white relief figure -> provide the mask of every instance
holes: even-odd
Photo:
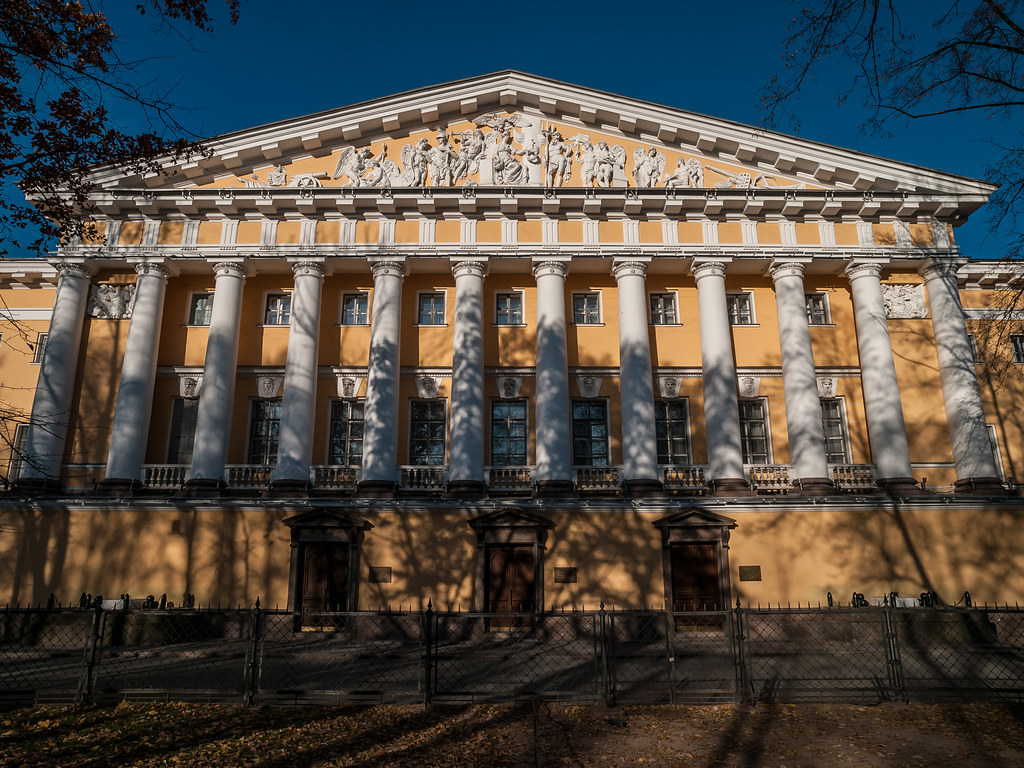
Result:
[[[667,158],[665,154],[652,147],[646,151],[638,145],[634,151],[634,160],[635,166],[633,175],[638,187],[644,187],[651,188],[656,186],[660,181],[663,174]]]
[[[596,186],[597,176],[597,159],[594,146],[586,135],[578,134],[574,139],[577,160],[582,167],[581,176],[581,182],[584,187]]]
[[[272,187],[283,186],[286,184],[287,178],[287,174],[283,165],[277,165],[272,171],[268,173],[268,185]]]
[[[385,143],[379,156],[375,157],[369,146],[358,150],[352,147],[345,148],[340,156],[332,178],[336,179],[346,177],[350,180],[341,187],[359,187],[390,186],[391,181],[398,176],[398,169],[394,162],[387,159],[387,147]]]
[[[752,188],[755,184],[752,175],[748,172],[743,172],[736,174],[709,164],[703,166],[714,173],[726,178],[728,180],[715,183],[715,188]]]
[[[528,142],[524,143],[522,154],[525,174],[524,183],[530,183],[531,179],[537,178],[541,178],[541,149],[537,143],[537,139],[531,137]]]
[[[480,160],[484,157],[486,150],[486,142],[483,132],[479,129],[471,129],[463,132],[456,140],[460,145],[458,156],[453,169],[454,180],[456,184],[470,175],[478,173]]]
[[[422,138],[414,145],[406,144],[402,150],[402,161],[403,169],[402,180],[405,185],[416,187],[426,186],[427,175],[431,149],[427,138]]]
[[[89,313],[92,317],[104,319],[125,319],[131,317],[134,301],[135,285],[123,285],[99,284],[92,287],[89,302]]]
[[[686,160],[681,157],[676,160],[676,168],[672,175],[665,177],[663,181],[667,189],[675,189],[681,187],[686,187],[688,184],[688,180],[686,164]]]
[[[924,318],[927,314],[923,294],[920,285],[904,284],[881,284],[882,295],[887,318],[902,319]]]
[[[528,182],[528,173],[524,164],[517,158],[523,155],[523,151],[517,151],[513,145],[512,122],[505,121],[502,125],[500,132],[496,130],[493,135],[497,135],[492,164],[495,183],[505,185],[513,185]]]
[[[623,174],[627,154],[621,145],[609,146],[604,140],[598,142],[594,149],[596,177],[597,187],[612,187],[615,181],[625,182],[622,186],[628,186]]]
[[[546,142],[544,182],[545,186],[554,187],[560,187],[571,178],[571,156],[573,147],[564,141],[560,132],[548,129],[541,132]]]
[[[696,188],[702,188],[705,186],[704,181],[704,171],[699,161],[695,158],[691,158],[687,163],[687,182],[689,187]]]
[[[455,168],[460,156],[451,145],[447,132],[442,130],[436,136],[438,144],[429,151],[429,160],[434,186],[455,186]]]

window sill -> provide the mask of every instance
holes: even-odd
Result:
[[[208,324],[196,324],[186,323],[180,327],[187,328],[208,328],[211,326]]]
[[[680,323],[653,323],[653,322],[648,324],[652,327],[683,327],[684,324]]]
[[[256,325],[257,328],[288,328],[291,326],[287,323],[281,324],[273,324],[261,323]]]
[[[492,323],[490,327],[505,328],[523,328],[528,327],[528,324],[524,323]]]
[[[750,323],[738,324],[730,323],[730,328],[755,328],[760,327],[758,323]]]
[[[574,321],[572,324],[573,326],[582,327],[604,327],[605,323],[602,322],[598,323],[583,323]]]
[[[440,324],[422,324],[416,323],[411,326],[417,328],[444,328],[448,327],[448,323]]]
[[[810,323],[809,321],[808,326],[811,328],[833,328],[837,327],[835,323]]]
[[[368,322],[366,323],[336,323],[333,327],[370,327],[371,324]]]

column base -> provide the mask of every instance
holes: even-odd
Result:
[[[622,492],[624,496],[632,498],[641,498],[660,497],[665,495],[663,484],[660,481],[652,479],[631,479],[625,480],[622,484]]]
[[[186,482],[181,489],[175,496],[179,498],[213,498],[222,496],[228,487],[224,480],[219,478],[192,478]]]
[[[101,496],[121,497],[124,496],[134,496],[136,492],[145,488],[145,486],[140,480],[132,478],[106,478],[99,483],[94,494]]]
[[[551,479],[553,480],[543,480],[537,481],[533,494],[533,498],[558,498],[571,499],[577,497],[575,485],[572,481]]]
[[[836,492],[835,484],[832,480],[826,477],[811,477],[807,478],[799,478],[793,482],[794,490],[801,495],[806,496],[823,496],[834,495]]]
[[[712,496],[735,496],[739,497],[754,496],[757,494],[750,487],[749,483],[744,478],[719,478],[709,482]]]
[[[911,477],[880,478],[876,482],[879,487],[880,491],[894,497],[928,496],[932,495],[928,490],[922,489],[915,478]]]
[[[14,491],[27,495],[49,494],[62,492],[63,486],[59,480],[47,478],[24,478],[14,481],[12,487]]]
[[[271,498],[304,498],[310,496],[311,486],[307,480],[286,479],[282,478],[270,482],[268,489],[264,496]]]
[[[468,499],[483,499],[488,497],[488,489],[486,483],[482,481],[470,480],[455,480],[448,482],[447,486],[446,495],[450,497]]]
[[[355,496],[365,498],[394,498],[397,490],[397,485],[394,481],[372,480],[366,480],[358,483],[356,487]]]
[[[954,493],[959,494],[970,494],[982,496],[1006,496],[1010,494],[997,477],[975,477],[958,480],[954,483]]]

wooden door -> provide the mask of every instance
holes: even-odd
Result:
[[[487,550],[487,612],[499,614],[532,614],[536,609],[535,559],[533,546],[489,546]],[[493,628],[511,628],[529,626],[531,619],[525,618],[493,619],[489,626]]]
[[[322,614],[348,610],[348,563],[349,544],[325,543],[306,543],[303,548],[302,589],[301,593],[302,629],[331,629],[337,626],[336,620]]]
[[[719,547],[717,543],[684,543],[671,545],[671,574],[673,610],[677,612],[709,610],[723,610],[727,608],[726,599],[722,592]]]

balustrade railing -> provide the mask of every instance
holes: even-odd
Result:
[[[351,491],[355,489],[357,482],[358,468],[338,465],[316,465],[311,467],[311,480],[315,488],[343,491]]]
[[[575,468],[577,491],[618,491],[620,487],[620,468],[616,466],[589,466]]]
[[[447,466],[401,466],[400,471],[400,490],[427,492],[443,492],[446,487],[446,477]]]
[[[876,491],[878,487],[874,478],[874,465],[848,464],[831,465],[832,476],[838,491],[845,493],[867,493]]]
[[[185,483],[190,465],[184,464],[152,464],[142,466],[143,483],[148,488],[158,490],[175,490],[179,488]]]
[[[528,466],[504,467],[489,467],[485,469],[488,489],[494,492],[506,492],[510,493],[521,492],[528,492],[532,490],[532,467]]]
[[[752,490],[759,494],[784,494],[794,491],[789,475],[790,467],[786,465],[746,465],[745,468]]]
[[[700,465],[681,465],[677,466],[662,466],[662,474],[664,487],[666,491],[684,494],[700,495],[706,492],[708,488],[705,472],[707,467]]]
[[[225,471],[228,485],[233,488],[242,489],[264,489],[269,486],[272,467],[261,465],[225,465]]]

